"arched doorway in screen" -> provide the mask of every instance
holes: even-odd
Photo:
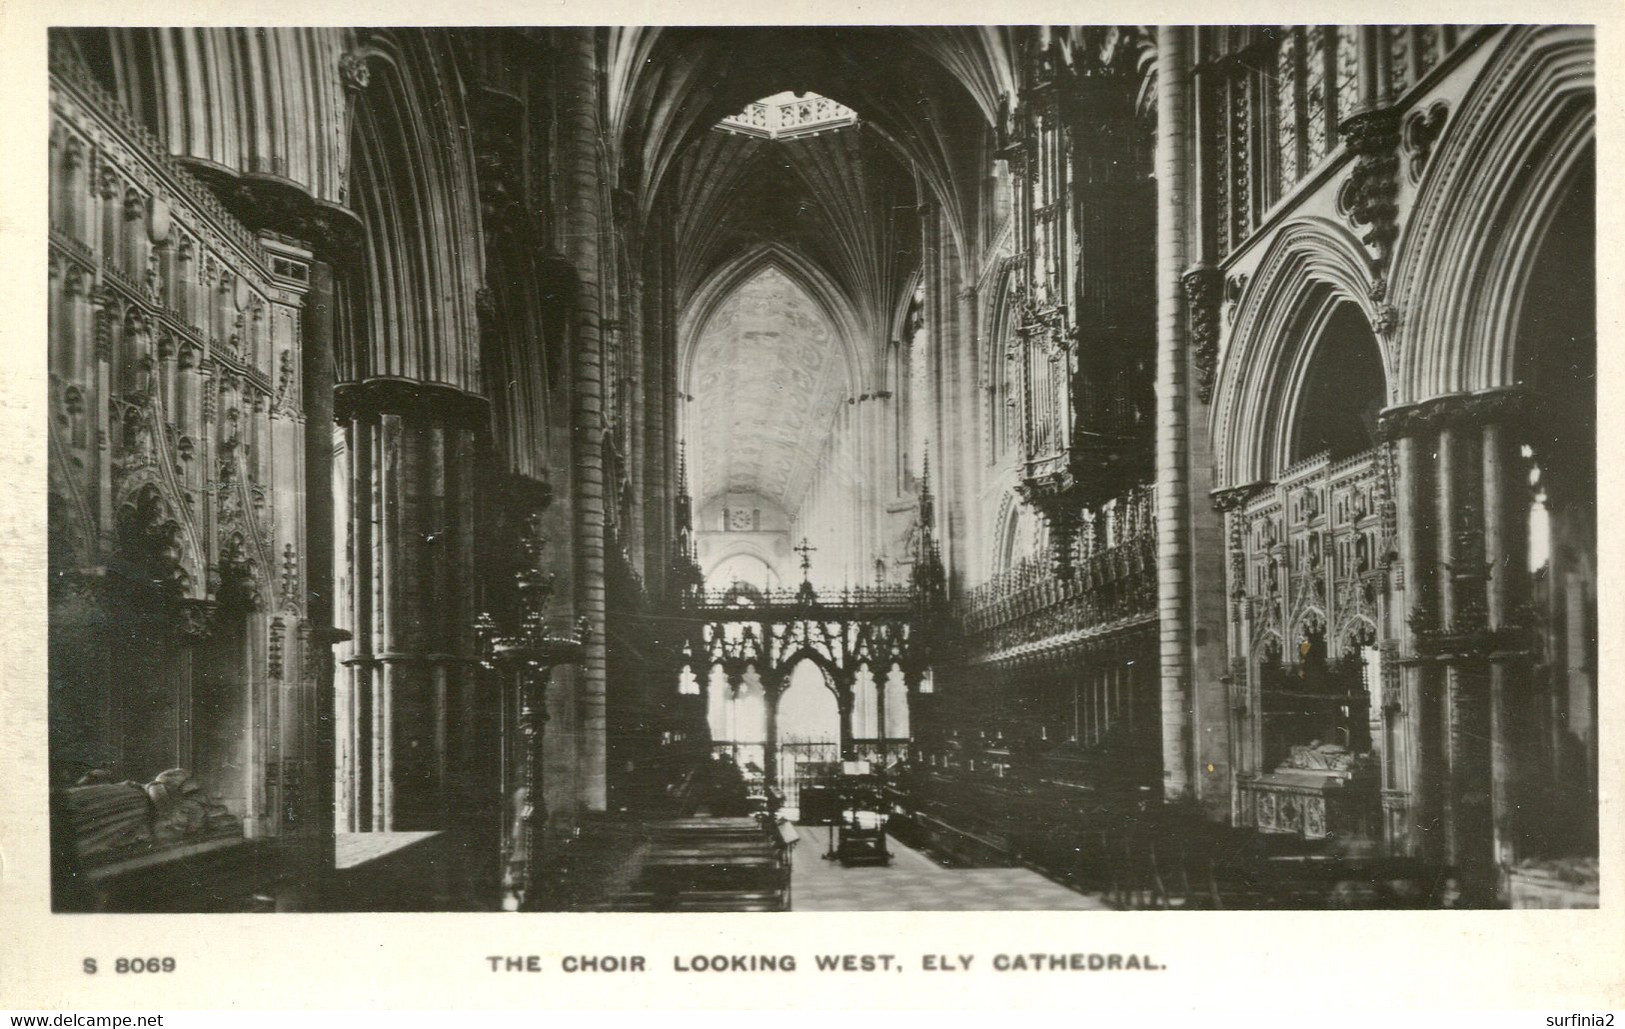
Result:
[[[776,741],[778,746],[778,789],[784,795],[784,807],[799,812],[801,787],[824,776],[836,768],[840,760],[840,712],[836,694],[826,672],[812,661],[804,659],[793,666],[778,700]]]

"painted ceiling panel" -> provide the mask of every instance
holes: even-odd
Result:
[[[702,330],[694,352],[690,383],[695,413],[689,440],[700,501],[725,492],[762,494],[792,511],[799,501],[836,412],[850,391],[837,332],[811,297],[781,269],[770,264],[721,302]]]

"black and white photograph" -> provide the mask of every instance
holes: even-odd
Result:
[[[163,1027],[170,1012],[392,1007],[411,1028],[446,1007],[771,1009],[784,1018],[887,1008],[1313,1012],[1330,1029],[1359,1009],[1487,1008],[1506,1024],[1593,1029],[1625,1004],[1618,870],[1625,835],[1616,668],[1622,543],[1597,524],[1625,486],[1597,445],[1625,429],[1608,403],[1625,370],[1596,334],[1621,322],[1621,214],[1597,172],[1617,166],[1616,19],[1587,4],[1418,10],[1275,8],[809,7],[786,0],[771,11],[535,4],[131,8],[68,0],[0,10],[5,310],[0,326],[0,576],[0,1007],[55,1017],[12,1025]]]
[[[52,924],[103,914],[1010,912],[1597,909],[1600,847],[1621,832],[1599,816],[1596,48],[1589,24],[545,26],[51,27],[48,44],[48,275],[40,421],[48,671],[40,687]]]
[[[465,5],[181,3],[170,10],[59,0],[0,9],[0,297],[0,581],[0,1008],[42,1014],[36,1026],[178,1027],[208,1007],[275,1029],[274,1009],[393,1008],[411,1029],[449,1008],[759,1008],[785,1020],[890,1008],[1067,1009],[1083,1019],[1280,1011],[1335,1029],[1424,1009],[1485,1008],[1494,1026],[1594,1029],[1625,1013],[1625,768],[1618,674],[1625,540],[1598,523],[1625,495],[1598,438],[1621,437],[1625,358],[1596,344],[1598,322],[1625,328],[1625,217],[1598,174],[1620,166],[1619,18],[1580,0],[1521,11],[1474,0],[1423,8],[1142,7],[774,5],[761,11],[595,0]]]

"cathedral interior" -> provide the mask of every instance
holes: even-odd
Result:
[[[91,28],[54,30],[49,73],[49,721],[53,903],[61,911],[724,911],[930,908],[1595,907],[1598,798],[1594,39],[1586,26],[1423,25],[755,28]]]

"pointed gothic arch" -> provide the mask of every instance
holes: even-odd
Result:
[[[804,645],[784,656],[772,666],[771,671],[786,682],[796,666],[804,661],[809,662],[816,666],[824,676],[825,686],[839,697],[842,672],[831,658],[810,645]],[[854,669],[850,674],[856,674]]]
[[[350,295],[350,347],[336,353],[340,381],[393,378],[440,384],[473,394],[481,389],[476,296],[484,274],[484,249],[478,209],[473,149],[457,71],[449,56],[436,54],[414,34],[378,33],[355,56],[366,67],[353,108],[349,200],[365,228],[362,258],[363,282],[345,284]]]
[[[879,355],[866,350],[860,321],[838,288],[817,266],[785,246],[761,245],[721,267],[689,301],[678,326],[677,372],[679,388],[691,401],[680,417],[680,434],[689,444],[697,497],[703,505],[721,490],[754,491],[791,513],[819,472],[818,444],[864,390],[862,385],[884,369]],[[812,332],[817,346],[801,344],[794,335]]]
[[[1593,33],[1589,26],[1527,26],[1509,33],[1448,123],[1427,164],[1413,211],[1398,242],[1393,294],[1401,321],[1397,339],[1400,362],[1395,403],[1412,403],[1456,392],[1478,392],[1518,383],[1517,329],[1528,283],[1553,219],[1595,160],[1595,67]]]
[[[1005,257],[998,262],[992,274],[993,292],[983,332],[988,345],[983,349],[982,384],[987,407],[984,422],[986,437],[986,462],[995,464],[1017,443],[1012,430],[1020,430],[1009,414],[1012,399],[1008,357],[1010,341],[1016,326],[1015,288],[1018,263],[1015,257]]]
[[[1290,462],[1290,424],[1299,406],[1316,346],[1340,305],[1353,304],[1369,327],[1377,325],[1380,314],[1370,295],[1371,264],[1357,240],[1337,224],[1318,218],[1293,222],[1279,232],[1241,296],[1229,343],[1221,354],[1212,409],[1217,488],[1223,489],[1267,480]],[[1380,355],[1385,375],[1391,380],[1386,353]]]
[[[679,381],[681,389],[688,390],[697,344],[714,314],[732,294],[768,269],[777,269],[806,293],[835,328],[848,378],[848,389],[855,393],[866,383],[876,380],[877,364],[859,343],[866,337],[854,308],[834,280],[812,261],[791,248],[775,243],[761,243],[715,270],[685,303],[678,325],[679,349]]]

